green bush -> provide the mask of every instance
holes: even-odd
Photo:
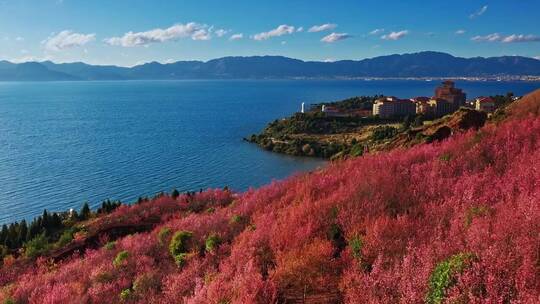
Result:
[[[8,298],[4,300],[3,304],[16,304],[15,300],[12,299],[12,298]]]
[[[465,215],[465,227],[469,227],[471,225],[474,218],[481,217],[489,213],[490,210],[489,207],[482,205],[478,206],[475,206],[468,209]]]
[[[187,253],[189,249],[189,242],[193,236],[192,232],[186,231],[177,231],[173,236],[169,245],[169,251],[171,255],[174,259],[176,263],[179,267],[183,266]]]
[[[356,144],[354,145],[353,145],[350,151],[350,155],[354,157],[360,156],[363,155],[364,151],[364,149],[362,145],[360,144]]]
[[[48,238],[46,237],[44,233],[42,233],[31,240],[25,243],[25,254],[27,257],[34,258],[43,254],[49,250],[50,246],[48,242]]]
[[[171,232],[170,228],[166,227],[164,227],[159,231],[158,236],[158,240],[161,245],[165,244]]]
[[[361,253],[364,244],[362,238],[359,236],[354,236],[350,241],[350,245],[353,256],[355,258],[358,260],[360,260],[362,256],[362,251]]]
[[[174,189],[171,193],[171,198],[175,199],[179,197],[180,194],[178,190],[176,189]]]
[[[129,252],[125,250],[120,252],[119,252],[113,261],[113,265],[116,267],[118,267],[122,266],[129,256]]]
[[[70,243],[73,239],[74,229],[66,229],[62,234],[56,244],[57,247],[62,247]]]
[[[439,160],[443,161],[444,162],[448,162],[452,159],[452,155],[448,153],[443,153],[443,154],[439,156]]]
[[[244,221],[244,217],[243,217],[240,215],[233,215],[231,218],[230,222],[231,224],[235,224],[242,223]]]
[[[120,295],[120,299],[123,301],[129,300],[131,297],[132,293],[131,289],[127,288],[129,289],[125,289],[121,291]]]
[[[107,250],[113,250],[115,247],[116,246],[116,242],[114,241],[113,241],[106,243],[104,246],[104,248]]]
[[[371,139],[376,141],[380,141],[394,137],[398,132],[398,129],[394,127],[390,126],[379,126],[374,129],[372,135],[371,134]]]
[[[474,256],[473,254],[467,253],[458,253],[441,262],[436,266],[429,279],[428,286],[428,292],[426,296],[426,303],[431,304],[438,304],[442,303],[445,296],[446,290],[456,284],[458,275],[462,273],[470,264]]]
[[[205,244],[205,248],[207,252],[212,252],[221,244],[221,240],[219,236],[216,234],[211,234],[206,240]]]
[[[181,267],[185,265],[188,254],[186,253],[180,253],[175,256],[174,257],[175,262],[178,267]]]

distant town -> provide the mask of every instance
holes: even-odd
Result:
[[[461,107],[465,107],[488,113],[492,113],[497,109],[498,103],[491,97],[477,97],[467,101],[467,94],[461,89],[456,87],[454,81],[450,80],[444,80],[441,85],[436,88],[432,97],[422,96],[405,99],[393,96],[383,96],[375,100],[372,105],[371,109],[362,108],[350,109],[345,109],[331,105],[321,104],[315,104],[310,107],[310,111],[316,111],[319,109],[328,117],[367,117],[371,116],[383,119],[397,119],[409,116],[421,115],[426,118],[434,119],[455,112]],[[303,103],[301,113],[305,113],[305,105]],[[510,96],[513,100],[517,100],[519,97]]]

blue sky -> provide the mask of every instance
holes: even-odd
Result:
[[[463,0],[453,1],[387,0],[323,1],[317,0],[229,1],[207,0],[187,1],[138,0],[0,0],[0,58],[12,61],[49,60],[60,62],[81,61],[94,64],[111,64],[128,66],[151,61],[168,62],[182,60],[207,60],[225,56],[280,55],[307,60],[326,60],[359,59],[397,53],[407,53],[428,50],[441,51],[464,57],[483,56],[518,55],[540,58],[540,0],[489,0],[483,1]]]

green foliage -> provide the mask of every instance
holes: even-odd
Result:
[[[130,255],[128,251],[124,250],[124,251],[119,252],[113,261],[113,265],[116,267],[118,267],[122,266],[129,256]]]
[[[182,267],[185,265],[188,254],[186,253],[180,253],[176,255],[175,254],[174,258],[176,265],[181,268]]]
[[[394,137],[398,132],[398,129],[394,127],[390,126],[379,126],[374,129],[372,135],[371,134],[371,139],[375,141],[380,141]]]
[[[117,208],[121,206],[123,204],[119,201],[116,201],[112,202],[109,200],[105,200],[107,201],[103,201],[101,207],[97,209],[96,213],[97,212],[99,214],[105,214],[109,213],[113,211]],[[136,202],[139,203],[140,203],[144,200],[141,198]]]
[[[114,250],[116,245],[116,242],[114,241],[112,241],[107,243],[104,246],[104,248],[107,250]]]
[[[188,250],[189,250],[189,243],[193,236],[192,232],[186,231],[177,231],[173,236],[169,245],[169,251],[171,255],[174,259],[177,265],[180,267],[184,265]]]
[[[211,207],[207,209],[206,212],[209,213],[214,213],[215,212],[215,208],[213,207]]]
[[[4,304],[16,304],[15,300],[11,298],[8,298],[4,300],[3,303]]]
[[[79,215],[79,220],[85,220],[89,219],[90,215],[91,215],[91,211],[88,203],[86,201],[83,206]]]
[[[472,253],[460,253],[455,255],[454,255],[443,261],[438,264],[433,271],[429,279],[428,286],[428,292],[425,299],[427,304],[438,304],[442,303],[446,294],[446,290],[454,285],[457,281],[458,275],[462,273],[470,264],[474,256]]]
[[[483,216],[489,213],[490,210],[489,207],[482,205],[478,206],[475,206],[470,208],[466,211],[465,218],[465,226],[468,227],[471,225],[474,218]]]
[[[171,232],[170,228],[166,227],[163,227],[158,233],[158,240],[161,245],[165,244]]]
[[[173,189],[173,191],[171,193],[171,198],[175,199],[179,197],[180,194],[178,190],[177,189]]]
[[[27,257],[34,258],[43,254],[49,250],[50,246],[47,238],[44,233],[43,233],[25,243],[25,254]]]
[[[350,151],[350,155],[354,157],[362,156],[364,152],[364,147],[360,144],[356,144],[354,145],[353,145]]]
[[[359,261],[362,257],[362,250],[364,243],[363,244],[363,239],[359,236],[355,236],[350,240],[349,245],[350,245],[353,256],[355,258]]]
[[[221,243],[221,238],[216,234],[212,234],[206,239],[205,246],[205,250],[208,252],[213,252]]]
[[[130,299],[132,295],[132,293],[131,289],[127,288],[129,289],[126,289],[122,290],[120,294],[120,298],[122,301],[126,301]]]
[[[62,247],[70,243],[73,239],[73,234],[75,233],[75,229],[72,228],[64,230],[58,241],[56,242],[56,246],[58,247]]]
[[[233,215],[230,220],[230,223],[233,224],[238,224],[244,222],[244,220],[245,220],[243,216],[239,215]]]
[[[444,162],[448,162],[452,159],[452,155],[448,153],[444,153],[440,155],[439,159]]]

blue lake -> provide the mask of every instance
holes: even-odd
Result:
[[[35,217],[45,209],[59,211],[80,207],[85,200],[96,206],[106,198],[132,202],[138,198],[174,188],[184,191],[226,186],[239,191],[269,183],[273,179],[281,179],[295,172],[309,170],[325,164],[321,160],[290,157],[267,152],[241,139],[261,130],[270,121],[299,111],[301,102],[311,103],[336,100],[352,96],[380,94],[408,97],[423,95],[431,96],[437,82],[415,81],[265,81],[151,81],[0,83],[0,223]],[[503,94],[510,91],[520,95],[540,87],[539,83],[507,82],[458,82],[457,86],[463,88],[470,97],[482,95]]]

